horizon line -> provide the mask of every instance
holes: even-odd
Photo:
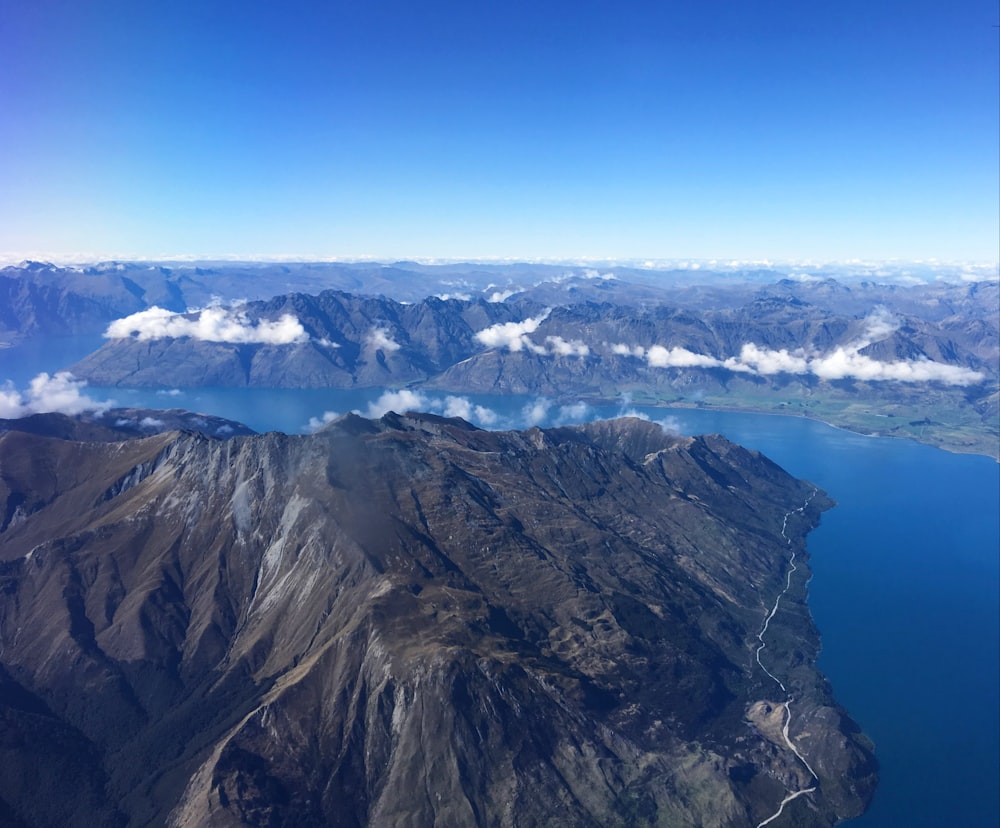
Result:
[[[678,257],[516,256],[378,256],[369,254],[336,256],[301,254],[161,254],[152,256],[114,253],[59,253],[35,251],[0,252],[0,266],[17,266],[32,262],[62,266],[95,266],[111,264],[188,264],[209,263],[232,264],[391,264],[410,263],[426,266],[465,264],[530,264],[543,265],[625,267],[654,270],[664,269],[693,270],[712,268],[727,270],[761,267],[803,268],[858,267],[865,268],[914,266],[928,268],[958,268],[971,271],[1000,270],[1000,259],[992,260],[886,257],[855,257],[842,259],[817,257]]]

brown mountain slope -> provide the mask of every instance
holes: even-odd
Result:
[[[173,433],[122,443],[78,443],[14,431],[0,435],[0,505],[7,504],[0,545],[0,815],[12,824],[249,825],[756,825],[774,813],[786,793],[816,786],[784,811],[796,824],[825,825],[863,810],[876,780],[868,743],[834,702],[813,663],[818,644],[804,601],[803,537],[830,501],[765,459],[716,437],[675,438],[638,419],[523,433],[485,433],[454,419],[389,415],[376,423],[351,416],[308,438],[270,434],[222,441]],[[762,662],[797,698],[788,732],[806,762],[797,757],[774,723],[785,696],[754,658],[763,621],[788,582],[792,585],[769,625]],[[792,552],[799,567],[786,582]]]

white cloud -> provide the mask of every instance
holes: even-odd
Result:
[[[581,341],[577,340],[565,340],[561,337],[557,336],[547,336],[546,341],[552,349],[552,353],[559,356],[573,356],[581,358],[588,356],[591,353],[589,347]]]
[[[363,416],[375,420],[391,411],[402,414],[408,411],[425,411],[450,417],[460,417],[470,423],[486,428],[497,424],[500,420],[500,415],[490,408],[474,403],[466,397],[447,396],[443,400],[439,397],[433,397],[421,391],[412,391],[406,387],[398,391],[384,391],[378,399],[370,403]],[[314,418],[308,422],[314,432],[336,417],[332,412],[327,412],[321,421]]]
[[[630,417],[652,422],[660,426],[664,433],[674,436],[682,434],[680,423],[676,417],[668,416],[654,421],[648,414],[635,409],[628,409],[621,412],[618,416],[620,418]]]
[[[517,291],[513,289],[508,289],[506,290],[495,290],[487,299],[488,302],[493,303],[502,303],[515,294]]]
[[[368,404],[366,416],[372,419],[378,419],[390,411],[402,414],[408,411],[429,411],[434,407],[429,397],[422,392],[405,389],[395,391],[384,391],[376,401]]]
[[[35,413],[55,412],[70,415],[80,414],[86,411],[103,412],[113,405],[113,401],[97,401],[82,393],[87,383],[76,379],[70,372],[59,372],[53,375],[43,372],[31,380],[28,389],[23,394],[19,392],[9,382],[0,389],[0,417],[10,419],[26,416]]]
[[[443,408],[443,414],[447,417],[459,417],[469,422],[485,427],[495,425],[499,419],[499,415],[490,408],[472,403],[468,398],[455,396],[447,396],[444,401]]]
[[[542,315],[519,322],[498,323],[476,333],[475,338],[489,348],[505,348],[512,352],[529,351],[538,355],[574,356],[580,358],[590,355],[590,347],[581,340],[567,340],[559,336],[546,336],[545,341],[546,345],[540,345],[531,340],[528,335],[535,332],[539,326],[550,314],[547,309]]]
[[[983,375],[966,367],[934,362],[926,359],[891,362],[881,362],[846,348],[837,348],[831,353],[810,361],[810,371],[823,379],[829,380],[851,378],[867,381],[927,382],[932,381],[961,386],[973,384],[983,379]]]
[[[751,370],[757,374],[767,375],[785,372],[798,374],[805,373],[809,370],[809,361],[801,350],[790,352],[785,349],[773,350],[760,347],[751,342],[743,345],[739,358],[728,358],[724,363],[725,367],[744,371]]]
[[[441,414],[447,417],[459,417],[476,425],[487,428],[499,422],[500,416],[490,408],[474,403],[467,398],[458,396],[448,396],[443,399],[431,396],[420,391],[404,389],[393,391],[384,391],[375,402],[369,403],[365,411],[356,410],[354,413],[373,419],[378,419],[390,411],[402,414],[408,411],[420,411]],[[312,417],[304,430],[314,433],[340,416],[339,412],[327,411],[320,417]]]
[[[662,428],[665,433],[676,436],[682,434],[680,421],[675,417],[669,416],[655,421]]]
[[[453,299],[463,301],[469,301],[472,296],[468,293],[459,293],[447,293],[437,294],[436,298],[446,301]]]
[[[5,419],[17,419],[29,413],[26,409],[21,395],[8,381],[0,390],[0,418]]]
[[[500,420],[499,414],[491,408],[480,405],[475,405],[473,411],[473,420],[479,425],[484,428],[489,428],[498,424]]]
[[[683,347],[675,347],[668,349],[660,345],[652,345],[646,353],[646,360],[651,367],[714,367],[722,364],[719,360],[713,357],[695,353]]]
[[[599,271],[592,269],[586,269],[581,275],[583,279],[593,280],[612,281],[617,278],[612,273],[600,273]]]
[[[885,307],[879,305],[864,321],[864,330],[860,338],[855,344],[856,349],[860,350],[873,343],[883,340],[899,329],[900,325],[899,320]]]
[[[114,339],[135,338],[141,340],[188,337],[205,341],[234,343],[291,344],[307,341],[309,337],[301,323],[292,314],[285,314],[277,320],[263,320],[251,321],[245,310],[215,306],[185,314],[176,313],[153,305],[148,309],[111,322],[104,334],[105,338]]]
[[[642,346],[617,343],[610,345],[612,354],[645,358],[649,366],[655,368],[690,368],[723,367],[731,371],[767,376],[780,373],[797,374],[811,374],[825,380],[852,378],[865,381],[934,382],[963,386],[981,381],[985,375],[966,367],[934,362],[925,358],[892,362],[882,362],[861,354],[861,350],[876,342],[883,340],[899,329],[901,321],[884,307],[878,307],[862,321],[862,329],[855,339],[824,354],[810,353],[803,349],[770,349],[749,341],[742,345],[739,355],[720,360],[714,357],[696,353],[682,347],[669,348],[655,344],[646,350]]]
[[[538,425],[546,419],[552,404],[551,401],[544,398],[538,398],[534,402],[526,404],[522,409],[522,415],[527,425],[532,426]]]
[[[156,391],[157,395],[174,397],[179,396],[183,393],[180,389],[175,388],[173,389],[164,389]]]
[[[447,417],[456,417],[471,421],[473,414],[473,405],[469,399],[463,397],[449,396],[445,398],[443,413]]]
[[[164,421],[154,417],[146,416],[139,423],[140,428],[153,429],[161,427],[165,424]]]
[[[964,281],[970,282],[987,281],[997,281],[1000,277],[1000,273],[996,265],[979,265],[967,264],[962,266],[960,278]]]
[[[615,343],[611,345],[611,350],[613,354],[625,356],[632,356],[640,359],[645,357],[646,352],[644,347],[640,345],[631,346],[624,343]]]
[[[371,347],[376,350],[380,349],[384,351],[395,352],[401,348],[400,344],[393,340],[388,330],[383,327],[376,327],[371,330],[367,336],[365,341]]]
[[[489,348],[506,348],[514,353],[527,349],[537,354],[545,354],[546,350],[543,346],[537,345],[528,338],[528,334],[533,333],[548,316],[548,310],[542,315],[519,322],[499,323],[488,327],[476,333],[475,338]]]
[[[305,429],[307,432],[312,433],[317,431],[339,417],[340,413],[333,411],[325,411],[321,417],[311,417]]]
[[[72,415],[88,411],[103,412],[114,404],[110,401],[97,401],[81,393],[86,386],[86,382],[76,379],[70,372],[59,372],[51,376],[43,371],[30,381],[26,404],[34,412],[56,412]]]
[[[571,423],[577,423],[590,419],[591,410],[590,406],[580,400],[578,402],[562,406],[561,405],[555,418],[555,422],[561,425]]]

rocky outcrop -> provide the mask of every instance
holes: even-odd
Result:
[[[348,416],[312,436],[261,435],[221,441],[177,432],[117,443],[73,442],[13,430],[0,435],[0,502],[10,506],[0,534],[0,768],[0,811],[25,824],[318,825],[758,825],[809,773],[758,711],[785,701],[754,659],[761,624],[785,584],[791,550],[800,566],[769,629],[767,665],[797,696],[790,732],[819,778],[816,790],[786,807],[799,825],[828,825],[864,810],[877,778],[869,743],[835,702],[813,663],[819,644],[806,608],[803,537],[831,501],[765,459],[715,436],[678,439],[639,419],[518,433],[482,432],[459,420],[389,414],[379,422]]]

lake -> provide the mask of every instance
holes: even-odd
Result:
[[[864,437],[801,418],[700,410],[632,407],[626,400],[615,406],[586,406],[535,399],[474,395],[460,397],[434,392],[421,395],[385,397],[379,388],[353,392],[317,390],[179,389],[160,390],[86,389],[88,395],[130,406],[182,407],[239,420],[256,429],[301,432],[321,423],[324,414],[355,410],[375,416],[389,405],[401,411],[409,403],[443,414],[463,413],[476,424],[494,427],[544,426],[618,415],[632,411],[688,434],[715,431],[767,455],[793,474],[818,484],[838,502],[808,539],[813,574],[809,603],[824,643],[818,664],[831,680],[837,698],[875,741],[882,780],[869,814],[848,824],[862,828],[885,828],[952,825],[974,828],[1000,825],[1000,499],[1000,466],[988,457],[953,454],[902,440]],[[70,360],[42,363],[53,355],[19,349],[0,350],[0,382],[9,376],[20,388],[39,370],[53,371]]]

